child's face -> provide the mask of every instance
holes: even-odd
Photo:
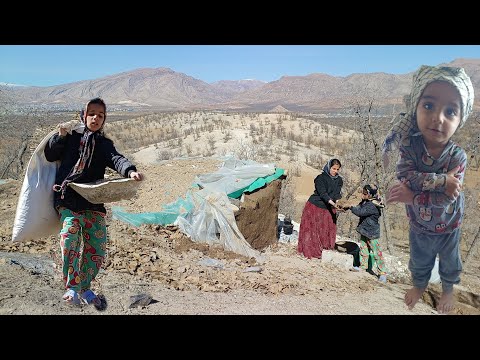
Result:
[[[443,81],[437,81],[429,84],[424,90],[417,106],[416,113],[418,127],[423,136],[427,146],[438,146],[445,145],[455,132],[459,125],[461,120],[461,98],[456,88],[452,85]]]
[[[94,132],[99,130],[102,126],[104,122],[105,118],[105,114],[104,107],[100,104],[89,104],[87,110],[85,117],[86,115],[86,125],[90,131]]]
[[[369,196],[367,190],[363,189],[362,194],[362,199],[368,199]]]

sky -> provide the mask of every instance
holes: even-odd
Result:
[[[403,74],[415,71],[421,64],[434,65],[450,62],[458,58],[473,58],[480,59],[480,45],[0,45],[0,83],[35,86],[49,86],[94,79],[141,68],[156,68],[165,67],[209,83],[221,80],[231,80],[254,79],[269,82],[277,80],[284,76],[304,76],[314,73],[323,73],[335,76],[347,76],[354,73],[384,72],[394,74]]]

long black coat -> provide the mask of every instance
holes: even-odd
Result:
[[[99,134],[95,134],[96,145],[92,156],[92,160],[90,165],[79,178],[74,181],[78,183],[86,183],[104,179],[106,167],[115,170],[124,177],[128,177],[131,171],[137,171],[135,166],[125,157],[116,150],[112,141]],[[46,145],[44,152],[47,160],[52,162],[58,160],[62,161],[58,170],[57,169],[55,184],[61,185],[77,162],[80,156],[79,151],[80,141],[83,135],[73,130],[72,134],[68,134],[64,137],[55,134],[51,137]],[[63,206],[73,211],[92,210],[107,213],[104,204],[92,204],[67,185],[63,200],[60,192],[54,192],[54,207]]]
[[[315,189],[313,194],[309,197],[308,201],[318,207],[323,209],[327,209],[331,211],[332,207],[329,203],[329,200],[336,201],[343,197],[342,196],[341,192],[343,185],[343,179],[340,175],[333,179],[327,173],[323,172],[316,177],[314,181]]]

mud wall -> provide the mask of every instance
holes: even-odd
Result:
[[[244,202],[240,204],[240,209],[235,214],[235,218],[239,229],[247,241],[254,249],[261,250],[268,246],[277,242],[277,230],[278,212],[282,180],[275,180],[253,193],[248,194],[244,194]]]

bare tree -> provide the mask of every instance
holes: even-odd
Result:
[[[236,144],[235,144],[233,153],[238,159],[245,160],[252,160],[257,161],[259,152],[259,146],[240,139],[241,140],[237,140]]]
[[[465,124],[467,125],[458,132],[462,131],[470,136],[463,136],[468,138],[466,142],[465,149],[469,157],[469,167],[478,170],[480,165],[479,159],[480,155],[480,114],[476,113],[472,115],[473,119]]]
[[[210,148],[210,152],[213,153],[216,147],[216,140],[214,135],[212,134],[208,134],[206,138]]]
[[[478,243],[480,239],[480,226],[478,223],[478,201],[480,192],[479,189],[473,188],[464,188],[465,200],[465,215],[462,224],[462,241],[467,248],[465,256],[463,258],[463,263],[464,267],[467,267],[470,261],[478,248]]]
[[[381,146],[388,123],[385,118],[377,115],[376,102],[374,92],[370,91],[365,91],[361,96],[357,96],[353,102],[351,108],[355,121],[356,130],[361,134],[360,138],[354,140],[353,148],[354,150],[351,154],[351,162],[359,171],[359,180],[353,187],[349,187],[349,191],[346,197],[348,199],[362,184],[373,182],[378,185],[380,193],[385,194],[394,179],[394,172],[385,171],[382,161],[381,152]],[[391,243],[389,220],[388,212],[384,209],[382,219],[382,236],[385,240],[386,247],[389,252],[393,254],[393,247]]]
[[[186,152],[188,156],[191,156],[192,154],[192,145],[190,144],[186,144],[185,147]]]
[[[471,245],[467,252],[467,253],[463,261],[463,264],[465,268],[468,264],[470,259],[473,258],[472,255],[473,253],[474,255],[476,248],[477,250],[479,240],[480,238],[480,227],[478,227],[477,231],[474,237]]]
[[[225,131],[224,137],[223,139],[226,144],[232,137],[231,133],[228,129],[227,131]]]

